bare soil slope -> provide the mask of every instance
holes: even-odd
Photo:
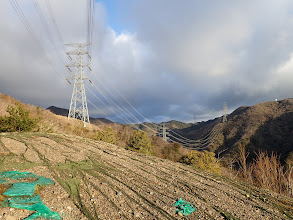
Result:
[[[267,191],[256,188],[240,182],[234,182],[226,178],[211,175],[174,162],[131,152],[117,146],[75,136],[56,134],[34,133],[13,133],[7,134],[1,133],[0,138],[0,152],[1,158],[0,171],[15,170],[24,170],[53,179],[57,183],[53,186],[48,186],[41,191],[41,197],[44,203],[54,211],[61,213],[64,219],[72,220],[79,219],[222,219],[288,219],[293,218],[293,200]],[[174,203],[179,197],[195,205],[196,211],[186,218],[175,214]],[[8,208],[1,208],[0,215],[3,219],[22,219],[32,212]]]

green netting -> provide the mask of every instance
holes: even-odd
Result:
[[[32,178],[38,178],[40,177],[36,175],[28,172],[12,171],[8,171],[0,173],[0,179],[3,180],[8,179],[13,180],[17,179]]]
[[[55,183],[51,179],[40,176],[27,172],[10,171],[0,173],[0,184],[12,185],[2,194],[7,198],[2,202],[1,207],[11,207],[21,209],[26,209],[32,211],[36,211],[36,212],[24,220],[39,219],[37,218],[58,219],[62,219],[59,214],[50,210],[42,201],[39,195],[35,194],[35,190],[38,185],[44,187]],[[17,182],[14,181],[17,180]]]
[[[36,185],[32,183],[22,182],[17,182],[15,183],[3,193],[3,195],[11,197],[26,196],[33,196],[36,186]]]
[[[179,212],[186,216],[191,214],[191,213],[195,211],[195,209],[193,205],[183,200],[182,199],[181,197],[175,204],[176,209],[177,208],[176,212]]]

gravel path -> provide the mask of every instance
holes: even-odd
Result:
[[[113,145],[84,138],[73,136],[54,134],[28,133],[11,133],[9,134],[0,134],[0,171],[15,170],[23,170],[53,179],[57,184],[45,188],[40,192],[43,202],[55,212],[59,212],[63,219],[71,220],[80,219],[194,219],[293,219],[293,200],[273,193],[219,176],[215,176],[201,171],[195,170],[185,165],[158,158],[135,153]],[[195,206],[196,211],[189,216],[185,217],[176,214],[174,204],[179,197],[191,203]],[[0,211],[0,219],[22,219],[30,215],[31,211],[3,207]]]

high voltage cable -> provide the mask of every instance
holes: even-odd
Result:
[[[182,142],[182,139],[178,139],[172,135],[168,134],[176,140],[179,140],[180,143],[183,147],[194,150],[201,150],[207,148],[212,141],[213,143],[213,139],[219,134],[219,129],[217,132],[212,135],[210,139],[206,140],[206,141],[199,144],[195,144],[187,143]],[[176,142],[174,140],[170,139],[168,139],[172,142]]]
[[[128,111],[129,112],[126,112],[117,104],[110,98],[106,96],[106,94],[102,91],[104,90],[102,90],[95,85],[94,86],[95,88],[99,93],[100,94],[106,99],[109,104],[112,104],[117,107],[120,111],[125,113],[129,115],[134,121],[138,122],[139,125],[140,121]],[[128,123],[133,124],[132,122],[123,116],[124,119],[126,119]],[[156,133],[157,131],[152,130],[154,129],[148,128],[151,130]],[[137,125],[136,127],[139,129],[139,128]]]
[[[121,106],[119,106],[104,94],[104,93],[101,89],[94,85],[95,89],[99,92],[100,96],[101,94],[105,100],[107,100],[108,103],[112,104],[121,111],[124,112],[120,107]],[[132,122],[127,119],[127,121],[131,123]]]
[[[51,60],[50,60],[48,55],[44,48],[35,34],[32,29],[23,12],[21,8],[16,0],[9,0],[10,2],[10,3],[27,31],[32,39],[40,49],[43,56],[43,57],[47,63],[57,75],[61,76],[59,72],[57,72],[53,65]]]
[[[95,19],[94,20],[95,16],[95,0],[93,0],[92,7],[92,16],[91,31],[92,29],[91,36],[91,42],[92,42],[89,49],[90,54],[91,54],[93,45],[93,37],[94,31],[95,21],[94,23]]]
[[[108,97],[107,96],[100,88],[95,85],[94,84],[95,89],[108,101],[108,103],[112,104],[117,107],[120,111],[125,112],[127,115],[127,112],[126,112],[117,104]],[[134,115],[128,114],[133,120],[139,123],[135,117],[132,116]]]
[[[102,110],[98,108],[95,104],[88,99],[87,99],[90,104],[96,109],[101,112],[104,116],[110,118],[110,120],[114,122],[114,120],[110,117],[104,114]],[[132,124],[128,124],[130,125],[134,127],[134,128],[139,130],[139,129],[136,125]]]
[[[124,110],[122,111],[126,111],[136,122],[141,123],[141,121],[135,116],[123,105],[122,104],[119,100],[118,97],[113,94],[99,79],[98,81],[109,93],[114,99],[118,101]]]
[[[104,93],[104,91],[95,85],[94,86],[94,87],[99,94],[102,95],[105,100],[110,104],[112,104],[117,107],[120,111],[125,113],[129,115],[136,123],[137,121],[139,125],[140,123],[140,122],[131,112],[126,109],[125,110],[127,111],[125,111],[117,104],[110,98]],[[89,89],[94,96],[106,106],[108,106],[99,98],[87,87],[87,89]],[[123,116],[122,115],[124,121],[128,123],[133,124],[130,120]],[[150,130],[154,132],[155,133],[157,133],[158,132],[149,127],[144,125],[146,127]],[[117,113],[113,112],[114,113],[121,118]],[[139,129],[139,128],[137,125],[136,127]]]
[[[100,94],[110,103],[111,103],[116,106],[119,110],[125,113],[131,117],[129,118],[132,118],[136,123],[140,124],[142,122],[134,116],[130,111],[123,106],[122,107],[122,108],[117,104],[110,98],[104,93],[104,91],[95,85],[94,86],[99,93]],[[149,127],[145,125],[142,126],[144,126],[150,130],[156,133],[158,132]]]
[[[191,139],[187,139],[185,138],[181,140],[185,140],[186,142],[190,142],[194,143],[192,142],[196,143],[201,142],[201,141],[209,138],[213,132],[215,127],[210,131],[211,132],[207,134],[207,135],[202,138],[194,140]],[[179,134],[174,132],[173,130],[169,129],[169,131],[172,131],[175,135],[179,136]],[[179,137],[184,137],[182,136],[181,136]],[[180,138],[179,138],[177,139],[182,139]]]
[[[50,30],[50,28],[43,14],[40,6],[37,0],[33,0],[34,5],[38,15],[40,18],[42,24],[48,36],[48,37],[56,52],[60,61],[65,65],[66,65],[66,64],[61,56],[61,55],[58,49],[53,36]]]
[[[174,136],[169,133],[168,136],[170,136],[182,143],[184,143],[181,145],[190,146],[196,146],[200,147],[210,144],[211,140],[212,140],[219,134],[220,130],[220,128],[218,127],[214,127],[212,130],[211,135],[206,139],[198,143],[193,143],[193,144],[188,142],[184,140]],[[169,139],[172,141],[175,141],[171,139]]]
[[[99,84],[103,86],[112,97],[117,100],[121,100],[115,95],[114,95],[112,91],[100,80],[95,76],[95,78],[98,82]],[[141,115],[141,116],[152,124],[156,126],[154,127],[158,127],[158,125],[152,122],[151,122],[140,113],[122,94],[119,95],[126,101],[128,105],[134,109],[137,113]],[[128,112],[134,117],[135,117],[138,122],[141,123],[141,121],[131,113],[130,112],[125,106],[124,107],[120,101],[119,101],[122,106],[124,110]],[[150,130],[154,132],[158,132],[154,130],[153,129],[146,125],[142,125],[144,126]],[[113,87],[112,88],[113,90]],[[117,89],[116,90],[117,92]]]
[[[209,135],[211,135],[205,139],[198,139],[197,142],[192,143],[187,141],[174,136],[169,133],[169,135],[170,135],[177,140],[179,140],[181,142],[192,145],[196,145],[198,144],[200,145],[205,144],[215,137],[219,132],[219,129],[214,127],[210,133]]]
[[[178,136],[187,141],[191,142],[195,142],[205,139],[208,135],[209,137],[209,134],[202,138],[195,140],[189,139],[185,137],[184,137],[181,135],[177,133],[171,129],[168,129]],[[215,124],[218,124],[220,119],[219,117],[216,122],[218,122]],[[210,134],[212,132],[215,127],[211,130]]]
[[[180,135],[174,131],[170,129],[173,133],[181,137],[187,141],[192,142],[200,142],[202,140],[209,138],[213,131],[213,129],[212,128],[211,132],[204,137],[196,140],[192,140],[184,137]],[[139,114],[145,119],[157,127],[158,127],[158,125],[150,121],[141,114],[122,94],[119,95],[127,102],[127,104],[131,107]],[[99,83],[104,87],[111,96],[117,100],[119,100],[117,96],[113,94],[113,93],[102,81],[97,78],[96,78]],[[138,122],[140,122],[137,118],[130,113],[128,109],[121,104],[121,102],[120,103],[122,106],[123,109],[129,113],[134,117],[135,117]],[[156,131],[155,131],[148,126],[146,125],[142,125],[149,129],[153,131],[154,132],[158,132]],[[217,120],[217,124],[219,122],[220,118]],[[113,87],[112,88],[113,90]],[[116,90],[117,92],[117,89]]]
[[[46,3],[49,13],[51,19],[55,30],[57,34],[57,38],[58,38],[60,43],[62,46],[64,50],[65,51],[66,51],[63,39],[59,29],[56,21],[55,18],[51,5],[49,0],[46,0]]]
[[[99,108],[92,102],[91,102],[89,98],[87,98],[88,102],[97,110],[102,113],[105,117],[108,117],[111,121],[115,122],[114,121],[111,117],[108,116]]]
[[[88,14],[87,25],[87,41],[91,44],[88,47],[89,54],[91,55],[92,46],[93,42],[92,42],[94,27],[94,20],[95,8],[95,4],[94,0],[88,0],[87,3],[88,11],[87,16]]]
[[[110,108],[109,108],[112,113],[116,115],[122,120],[127,123],[132,124],[132,122],[128,120],[128,119],[123,116],[121,116],[115,112],[115,111]],[[107,107],[108,107],[105,103],[105,102],[100,99],[87,85],[86,87],[91,94],[101,102]],[[136,125],[132,125],[135,126],[138,128]]]

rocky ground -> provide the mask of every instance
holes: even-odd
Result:
[[[293,200],[283,196],[253,187],[241,182],[236,182],[220,176],[216,176],[196,170],[182,164],[158,158],[135,153],[113,145],[73,136],[54,134],[28,133],[9,133],[0,135],[0,171],[17,170],[26,171],[53,179],[57,184],[49,186],[40,191],[42,200],[51,210],[59,213],[66,220],[85,219],[214,219],[293,219]],[[0,208],[0,219],[22,219],[30,215],[31,211],[8,208]],[[192,203],[197,211],[186,217],[176,214],[174,204],[180,198]]]

